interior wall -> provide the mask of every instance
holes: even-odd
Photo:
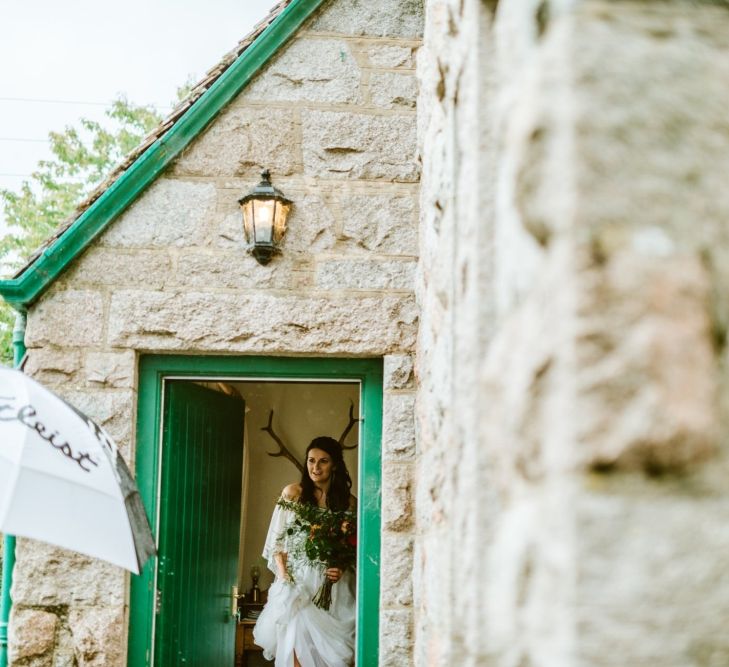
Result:
[[[255,563],[261,566],[260,589],[265,590],[273,580],[273,574],[267,569],[261,555],[274,505],[282,490],[288,484],[299,481],[300,473],[286,457],[272,457],[267,454],[278,452],[278,446],[270,435],[262,430],[268,423],[270,410],[274,410],[273,429],[297,459],[303,462],[306,447],[314,437],[325,435],[339,439],[349,421],[350,401],[354,406],[355,418],[360,415],[359,385],[355,383],[305,383],[241,382],[234,385],[246,400],[246,442],[247,452],[244,457],[248,467],[244,474],[247,485],[243,492],[244,517],[241,527],[241,548],[239,576],[239,586],[243,592],[251,587],[250,569]],[[345,450],[344,457],[353,482],[352,493],[357,496],[358,482],[358,448]],[[359,429],[355,424],[345,441],[345,446],[354,445],[359,441]]]

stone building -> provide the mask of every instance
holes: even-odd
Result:
[[[173,381],[235,384],[303,380],[360,387],[359,490],[365,555],[359,577],[358,665],[631,666],[694,667],[729,665],[729,593],[724,579],[729,560],[726,360],[729,196],[722,167],[729,159],[729,15],[724,4],[590,0],[284,0],[193,92],[190,100],[125,162],[15,279],[0,282],[0,293],[25,314],[26,370],[98,420],[117,439],[135,470],[158,531],[165,531],[165,445],[158,436],[170,409],[160,392]],[[36,667],[166,664],[154,643],[156,561],[139,578],[79,555],[19,538],[16,550],[9,635],[9,664]],[[294,205],[280,256],[263,267],[245,252],[238,201],[265,168]]]

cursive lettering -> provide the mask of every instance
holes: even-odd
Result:
[[[0,403],[0,421],[14,421],[16,418],[16,410],[15,406],[10,403]],[[13,396],[1,396],[0,401],[14,401],[17,399]],[[7,411],[9,411],[12,413],[8,416],[2,414]]]
[[[14,417],[10,418],[7,417],[3,418],[0,412],[0,419],[3,421],[9,421],[12,419],[19,421],[31,430],[35,431],[41,439],[45,441],[66,457],[75,462],[80,468],[86,472],[91,472],[91,468],[87,468],[85,464],[90,464],[98,468],[98,463],[91,455],[86,452],[74,453],[72,446],[66,441],[60,437],[60,433],[56,430],[49,433],[49,428],[37,417],[37,411],[32,405],[28,404],[15,411]],[[6,406],[0,404],[0,411]]]

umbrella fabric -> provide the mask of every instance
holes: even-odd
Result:
[[[156,553],[155,544],[137,487],[113,440],[101,427],[75,408],[21,372],[9,369],[0,369],[0,532],[33,538],[111,562],[138,574],[148,558]]]

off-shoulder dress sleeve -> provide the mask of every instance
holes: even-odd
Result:
[[[288,527],[295,517],[292,511],[284,509],[277,504],[273,512],[266,539],[263,551],[263,557],[267,560],[268,568],[275,574],[279,573],[277,567],[274,556],[278,553],[288,553],[288,538],[287,531]]]

